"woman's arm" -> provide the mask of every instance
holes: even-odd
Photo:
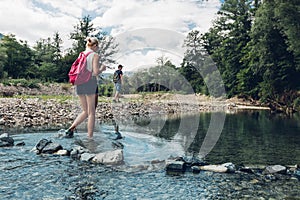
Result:
[[[100,74],[99,65],[99,55],[95,53],[92,61],[93,75],[98,76],[96,75]]]
[[[99,55],[97,54],[95,54],[93,58],[93,63],[92,61],[93,69],[93,74],[97,76],[98,75],[104,71],[106,70],[106,66],[104,65],[103,64],[100,68],[99,65]]]

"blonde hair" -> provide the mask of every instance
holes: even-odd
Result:
[[[91,47],[96,44],[97,46],[99,43],[99,42],[97,38],[95,37],[87,37],[85,41],[86,41],[86,45],[87,47]]]

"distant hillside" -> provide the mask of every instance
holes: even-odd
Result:
[[[0,39],[2,39],[4,35],[1,33],[0,34]]]

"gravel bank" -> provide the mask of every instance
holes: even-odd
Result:
[[[8,87],[0,86],[2,96],[4,93],[13,95],[11,97],[0,97],[0,130],[13,129],[26,129],[64,128],[68,127],[80,111],[79,103],[77,98],[74,94],[72,87],[67,87],[63,85],[52,84],[47,86],[43,86],[39,89],[32,89],[12,86]],[[235,112],[240,109],[268,109],[259,105],[255,102],[251,102],[238,99],[214,99],[201,95],[182,95],[166,93],[156,93],[154,94],[145,94],[123,95],[120,103],[113,103],[111,97],[101,97],[96,112],[96,118],[100,123],[115,119],[130,119],[136,117],[143,117],[151,115],[164,114],[176,114],[198,112],[211,112],[216,111]],[[65,100],[55,97],[47,99],[41,98],[40,95],[67,96],[72,97]],[[23,96],[25,95],[32,95],[28,98]],[[15,95],[23,95],[19,97]]]

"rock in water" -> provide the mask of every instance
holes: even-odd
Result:
[[[40,153],[41,153],[43,149],[44,149],[47,144],[52,143],[52,141],[45,139],[40,140],[38,143],[37,143],[35,147],[39,154]]]
[[[83,161],[87,162],[92,160],[95,156],[95,154],[87,153],[83,153],[82,155],[81,153],[80,160]]]
[[[54,153],[58,151],[58,150],[62,150],[63,148],[60,144],[56,143],[49,143],[42,149],[41,153],[53,154]]]
[[[272,166],[267,166],[265,170],[264,169],[263,174],[268,174],[281,173],[285,174],[287,169],[285,166],[278,165],[274,165]]]
[[[186,169],[185,166],[185,162],[183,161],[167,160],[166,163],[166,168],[165,166],[167,174],[180,173],[184,173]]]
[[[63,150],[59,150],[53,154],[56,154],[54,155],[65,156],[69,156],[70,154],[71,153],[67,150],[61,149]]]
[[[225,163],[221,165],[225,167],[229,170],[226,172],[233,173],[236,171],[236,168],[234,164],[232,163]]]
[[[0,135],[0,147],[7,147],[14,146],[14,139],[11,137],[10,137],[8,133],[4,133]]]
[[[109,165],[119,165],[124,163],[123,149],[118,149],[117,150],[104,152],[103,153],[99,153],[94,157],[92,161],[96,163],[99,163]]]
[[[222,165],[207,165],[205,166],[200,166],[200,169],[203,170],[215,172],[224,173],[228,172],[228,168]]]

